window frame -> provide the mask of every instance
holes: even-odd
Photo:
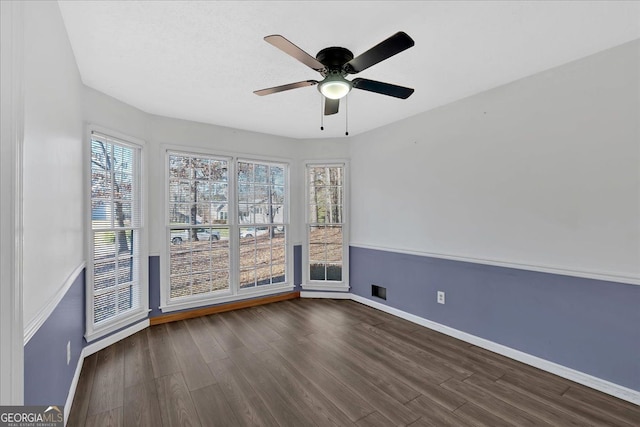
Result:
[[[85,326],[85,338],[89,343],[123,328],[148,318],[149,308],[148,251],[147,191],[146,154],[146,144],[144,140],[93,124],[86,124],[86,139],[84,160],[85,205],[85,214],[86,250],[87,258],[85,276],[85,311],[86,315]],[[138,167],[135,189],[131,191],[138,196],[140,223],[138,227],[139,248],[138,261],[138,284],[139,306],[123,315],[118,315],[95,324],[94,319],[94,256],[92,214],[91,174],[92,138],[94,133],[113,139],[120,145],[129,147],[138,150],[137,168]],[[131,195],[133,201],[136,195]]]
[[[163,189],[164,198],[162,207],[164,211],[163,230],[164,242],[160,262],[160,309],[164,314],[180,310],[190,309],[270,295],[294,290],[293,277],[293,251],[290,236],[290,211],[291,207],[290,190],[291,159],[266,156],[247,155],[242,153],[229,152],[221,150],[212,150],[184,145],[162,144],[160,153],[163,157]],[[169,154],[182,154],[190,156],[202,155],[228,161],[228,218],[225,226],[229,228],[230,262],[230,285],[229,290],[177,298],[170,298],[170,276],[169,203],[170,199],[169,190]],[[285,278],[284,282],[241,289],[239,281],[240,271],[240,226],[238,218],[239,204],[237,193],[238,182],[237,173],[237,163],[243,161],[250,162],[280,164],[285,166],[285,202],[284,207],[285,245]]]
[[[292,255],[289,250],[289,244],[290,222],[289,218],[290,214],[289,183],[290,163],[278,160],[270,160],[241,157],[236,157],[235,162],[236,169],[239,162],[274,166],[284,166],[284,199],[282,217],[282,222],[276,223],[260,223],[256,222],[250,223],[239,223],[239,208],[241,204],[237,196],[235,200],[236,206],[236,216],[234,217],[237,222],[236,234],[240,240],[241,228],[254,228],[255,232],[254,238],[257,237],[257,231],[259,227],[273,227],[280,226],[284,227],[285,235],[285,239],[284,243],[285,247],[285,281],[274,283],[267,285],[256,285],[244,288],[241,287],[240,278],[238,278],[238,294],[251,293],[257,289],[274,287],[293,281],[292,276],[290,276],[289,265],[292,264]],[[240,276],[241,270],[240,266],[240,253],[241,245],[238,241],[238,265],[237,272]],[[235,176],[236,182],[234,187],[237,190],[240,181],[236,179],[238,175],[236,170]],[[270,263],[270,268],[274,265]],[[274,184],[266,184],[270,186]]]
[[[310,160],[304,161],[304,183],[305,187],[304,192],[304,233],[302,253],[302,266],[303,270],[302,275],[302,282],[301,286],[303,290],[348,292],[350,288],[349,281],[349,167],[349,161],[346,159],[324,159],[320,160]],[[309,210],[310,202],[310,194],[309,167],[337,167],[339,166],[343,168],[343,177],[342,192],[343,196],[342,227],[342,281],[321,280],[310,280],[309,238],[310,220]]]

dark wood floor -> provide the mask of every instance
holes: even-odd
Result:
[[[67,425],[72,426],[323,426],[492,426],[640,426],[640,407],[614,398],[539,370],[351,301],[298,299],[151,327],[86,358]]]

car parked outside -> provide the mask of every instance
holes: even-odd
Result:
[[[268,228],[266,227],[241,227],[240,230],[240,236],[241,238],[258,236],[266,234],[268,232]]]
[[[199,241],[216,241],[220,239],[220,235],[219,231],[201,228],[196,229],[196,234]],[[180,230],[171,230],[171,244],[181,244],[185,241],[188,241],[190,236],[192,235],[192,229],[184,229]]]

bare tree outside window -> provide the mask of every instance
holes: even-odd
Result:
[[[342,281],[343,245],[344,166],[340,165],[308,165],[307,170],[308,198],[308,251],[309,279],[313,281]]]

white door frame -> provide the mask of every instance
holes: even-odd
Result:
[[[23,60],[24,14],[22,1],[0,1],[0,68],[0,88],[2,95],[0,114],[0,296],[0,405],[22,405],[24,401],[24,345],[22,287],[22,156],[24,121]]]

